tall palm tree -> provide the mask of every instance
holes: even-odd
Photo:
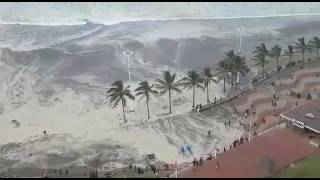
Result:
[[[279,72],[279,57],[281,56],[281,52],[282,50],[280,46],[279,45],[275,45],[275,46],[271,48],[269,55],[274,58],[275,58],[276,62],[276,71],[278,75]]]
[[[225,63],[226,61],[228,72],[231,72],[231,84],[234,85],[234,78],[236,74],[236,68],[234,62],[235,57],[236,59],[236,55],[233,50],[230,50],[226,52],[224,58]]]
[[[299,52],[301,53],[302,67],[303,69],[304,67],[304,55],[306,51],[310,51],[310,49],[305,42],[305,41],[304,37],[300,38],[299,37],[298,42],[295,42],[295,49]]]
[[[120,100],[122,105],[122,109],[124,121],[125,124],[127,121],[125,115],[124,108],[126,105],[126,101],[127,103],[126,97],[133,100],[135,99],[133,95],[131,93],[129,88],[131,87],[129,86],[128,85],[125,89],[123,83],[121,80],[117,80],[111,84],[112,87],[107,91],[108,97],[109,99],[110,97],[110,104],[114,103],[113,104],[113,108],[114,108],[119,104]]]
[[[235,55],[233,50],[228,50],[230,51],[225,52],[225,57],[224,55],[223,60],[219,61],[218,66],[218,70],[219,74],[223,74],[224,86],[223,92],[227,91],[226,90],[226,86],[225,88],[226,82],[226,78],[229,72],[233,73],[232,74],[231,80],[232,80],[231,84],[233,85],[233,79],[234,71],[233,60],[236,55]]]
[[[157,92],[153,87],[155,86],[151,85],[151,87],[147,81],[142,81],[142,82],[138,84],[140,85],[135,89],[136,95],[137,96],[141,96],[141,99],[140,97],[139,101],[143,98],[145,97],[146,98],[146,102],[147,110],[148,119],[150,119],[149,102],[151,93],[152,94],[157,94]]]
[[[184,89],[186,88],[191,89],[192,87],[193,91],[193,103],[192,108],[196,107],[195,106],[195,88],[203,88],[201,89],[205,88],[202,86],[203,80],[200,76],[196,71],[192,70],[193,71],[188,71],[187,76],[187,77],[182,78],[179,82],[179,83]]]
[[[316,57],[319,58],[318,54],[320,46],[320,41],[319,37],[313,37],[313,39],[309,40],[309,44],[308,42],[310,48],[315,49],[316,49]]]
[[[235,75],[237,75],[238,71],[241,75],[244,75],[248,73],[249,72],[249,68],[247,64],[246,65],[245,57],[241,57],[240,55],[236,55],[235,57],[234,55],[233,64],[232,62],[234,73],[235,71]]]
[[[255,54],[253,58],[253,60],[257,62],[256,65],[260,65],[262,70],[262,74],[264,78],[264,67],[267,62],[266,58],[269,54],[269,52],[265,44],[261,43],[259,47],[258,45],[253,52]]]
[[[178,89],[179,84],[176,80],[176,73],[171,74],[170,71],[164,71],[163,74],[163,78],[161,79],[156,79],[156,82],[159,84],[156,84],[156,88],[160,90],[159,96],[160,95],[162,95],[168,92],[169,100],[169,111],[170,115],[172,113],[171,106],[171,92],[175,91],[180,93],[181,92],[179,88]]]
[[[204,87],[206,88],[207,94],[207,103],[209,103],[210,102],[209,97],[209,84],[212,82],[217,83],[217,81],[216,81],[211,73],[211,71],[209,67],[205,67],[203,77]]]
[[[224,83],[223,88],[223,92],[227,91],[226,90],[226,86],[225,85],[227,73],[229,72],[229,65],[227,61],[225,60],[221,60],[221,62],[220,60],[218,64],[219,72],[219,73],[223,74],[223,83],[224,81],[223,85]]]
[[[292,45],[288,45],[288,48],[284,51],[284,55],[289,57],[289,62],[290,64],[292,60],[292,56],[296,53],[295,52]]]

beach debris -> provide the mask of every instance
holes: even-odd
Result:
[[[15,129],[16,128],[20,127],[20,122],[16,120],[11,120],[11,123],[15,125]]]

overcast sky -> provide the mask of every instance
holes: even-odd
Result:
[[[40,2],[0,2],[0,20],[3,22],[18,22],[48,24],[69,24],[78,23],[84,19],[87,19],[96,22],[108,24],[113,23],[132,20],[153,19],[191,18],[210,18],[248,16],[268,16],[294,14],[320,14],[320,2],[231,2],[146,2],[88,2]]]

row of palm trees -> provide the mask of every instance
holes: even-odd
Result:
[[[156,84],[154,85],[150,85],[149,82],[145,81],[140,82],[138,86],[134,91],[136,97],[140,97],[139,101],[144,98],[146,100],[146,104],[148,119],[150,119],[150,113],[149,104],[151,95],[161,96],[167,93],[169,101],[169,114],[173,113],[172,112],[171,101],[171,97],[173,92],[181,93],[185,89],[192,89],[193,93],[193,100],[192,107],[195,108],[195,92],[197,87],[203,90],[206,88],[207,92],[207,100],[209,103],[209,86],[211,82],[217,83],[209,67],[205,67],[203,74],[200,74],[194,70],[188,71],[187,76],[177,81],[176,74],[169,71],[163,71],[162,78],[155,80]],[[126,97],[135,101],[135,97],[131,93],[130,86],[123,87],[125,86],[121,80],[117,80],[110,85],[112,86],[107,92],[109,99],[110,97],[110,102],[115,108],[121,101],[124,122],[127,122],[124,109],[127,103]]]
[[[213,74],[209,67],[205,67],[203,72],[201,74],[194,70],[188,71],[187,76],[179,80],[176,79],[176,73],[172,73],[169,71],[164,71],[161,79],[155,79],[156,85],[151,85],[146,81],[141,82],[138,87],[133,91],[137,94],[131,95],[130,86],[124,87],[123,81],[119,80],[112,83],[110,88],[107,92],[111,104],[113,104],[113,108],[118,106],[121,101],[124,122],[127,122],[124,109],[127,103],[126,97],[135,101],[135,97],[140,97],[139,101],[145,97],[148,119],[150,119],[150,113],[149,104],[151,95],[161,96],[167,93],[169,102],[169,114],[172,114],[171,97],[173,92],[181,93],[185,89],[192,89],[193,92],[192,97],[193,100],[192,105],[193,109],[195,106],[195,97],[196,89],[199,88],[203,90],[206,89],[207,93],[207,101],[209,104],[209,86],[212,82],[217,84],[217,80],[213,77],[216,75],[222,75],[223,79],[223,91],[226,92],[226,77],[228,77],[228,73],[231,73],[231,86],[236,84],[237,73],[244,75],[250,70],[246,63],[245,57],[235,53],[232,49],[226,52],[224,57],[218,64],[218,68],[217,73]],[[282,55],[282,48],[278,45],[273,46],[269,51],[264,42],[257,46],[253,52],[254,55],[252,59],[256,62],[254,65],[260,65],[263,77],[265,73],[265,66],[268,62],[267,57],[275,58],[277,73],[279,72],[279,60],[280,56],[289,56],[289,63],[292,62],[293,55],[299,52],[301,54],[302,66],[304,68],[304,55],[306,51],[312,52],[312,50],[316,49],[317,58],[319,58],[318,54],[320,47],[320,39],[317,37],[312,38],[308,43],[305,43],[305,38],[301,37],[293,45],[289,45]]]
[[[279,73],[279,60],[280,56],[288,56],[289,58],[289,64],[290,62],[291,64],[293,55],[300,52],[301,56],[302,68],[304,68],[304,57],[306,52],[308,52],[312,53],[313,50],[316,50],[316,57],[319,58],[320,41],[319,37],[314,37],[308,41],[308,43],[305,42],[305,37],[299,38],[297,42],[296,42],[292,45],[288,45],[286,51],[285,49],[283,55],[282,52],[282,48],[278,45],[273,46],[269,51],[266,46],[266,45],[262,43],[258,46],[257,46],[253,52],[254,55],[253,60],[257,61],[255,65],[260,65],[262,70],[263,77],[265,73],[264,70],[265,65],[268,63],[267,58],[268,57],[274,58],[276,60],[276,64],[277,74]]]

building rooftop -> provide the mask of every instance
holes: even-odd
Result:
[[[301,105],[295,108],[281,114],[281,116],[286,118],[291,121],[296,125],[300,126],[301,127],[305,127],[314,131],[315,132],[320,133],[320,99],[315,99],[317,100],[312,100],[311,102]],[[308,115],[306,117],[306,113],[307,114],[312,115],[308,117]]]

